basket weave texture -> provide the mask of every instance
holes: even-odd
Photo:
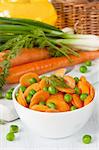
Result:
[[[56,9],[58,17],[57,21],[56,26],[60,28],[69,27],[71,27],[75,29],[76,33],[85,34],[92,34],[99,35],[99,0],[94,2],[82,3],[78,3],[66,2],[66,0],[52,0],[52,3]]]

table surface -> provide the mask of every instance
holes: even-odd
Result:
[[[96,109],[95,109],[93,114],[91,118],[84,127],[83,129],[74,135],[67,138],[61,139],[56,139],[58,140],[52,139],[48,139],[40,137],[39,137],[36,135],[30,135],[25,129],[22,125],[20,120],[15,121],[15,122],[0,126],[0,150],[98,150],[99,148],[99,98],[99,83],[96,83],[95,85],[97,92]],[[16,138],[15,141],[11,142],[7,141],[6,138],[6,134],[8,133],[9,129],[9,128],[11,124],[15,124],[19,126],[20,128],[20,132],[16,134]],[[90,134],[92,137],[92,143],[87,145],[83,144],[81,139],[84,134]]]

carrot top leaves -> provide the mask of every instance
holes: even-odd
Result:
[[[4,82],[2,82],[8,74],[8,70],[10,67],[10,59],[15,58],[20,52],[22,48],[30,48],[34,47],[43,48],[47,48],[52,56],[57,57],[64,55],[65,56],[70,60],[69,57],[70,54],[77,55],[78,55],[78,53],[70,48],[69,48],[68,44],[66,47],[66,44],[62,43],[60,39],[68,38],[68,35],[55,27],[48,25],[44,23],[28,19],[20,19],[10,18],[0,17],[0,34],[1,38],[5,36],[0,44],[0,51],[2,51],[8,49],[10,50],[3,63],[2,61],[0,65],[2,69],[2,74],[0,74],[0,87],[2,87]],[[5,65],[3,65],[6,60],[7,64]],[[7,36],[7,39],[6,37]]]

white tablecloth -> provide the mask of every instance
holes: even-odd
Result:
[[[99,150],[99,84],[96,84],[97,94],[97,101],[96,108],[94,112],[92,117],[91,118],[81,131],[80,131],[74,135],[70,137],[62,139],[56,139],[58,140],[52,139],[50,139],[42,138],[32,134],[32,135],[29,134],[22,125],[20,120],[19,120],[15,122],[0,126],[0,150]],[[11,124],[17,124],[20,128],[20,132],[16,134],[16,140],[12,142],[7,141],[6,138],[6,136],[7,132],[8,134],[9,128]],[[84,134],[90,134],[92,137],[92,143],[87,145],[83,144],[81,139]]]

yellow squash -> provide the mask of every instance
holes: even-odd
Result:
[[[45,22],[49,24],[54,25],[56,21],[57,17],[56,12],[54,8],[51,3],[48,2],[48,0],[0,0],[0,16],[7,17],[24,18],[28,18],[41,21]]]

